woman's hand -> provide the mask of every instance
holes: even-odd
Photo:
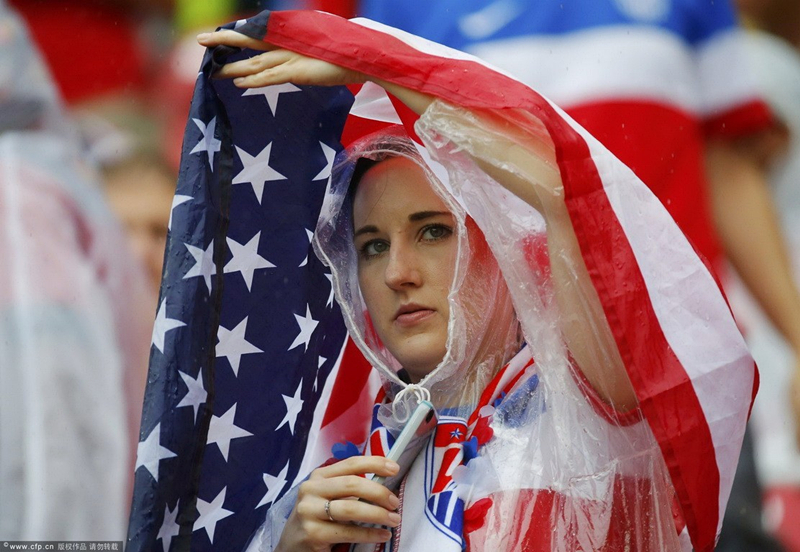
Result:
[[[387,541],[392,535],[388,529],[360,526],[355,523],[372,524],[387,527],[397,527],[400,522],[400,515],[395,512],[399,505],[399,499],[382,485],[362,477],[365,472],[387,477],[396,474],[399,468],[397,464],[379,456],[355,456],[332,465],[316,469],[307,480],[300,485],[297,501],[284,529],[276,552],[293,551],[328,552],[335,543],[378,543]]]
[[[200,34],[197,39],[202,46],[209,47],[221,45],[265,51],[265,53],[243,60],[226,64],[214,76],[218,78],[233,78],[236,87],[249,88],[288,83],[299,85],[331,86],[363,83],[367,78],[361,73],[282,49],[278,49],[264,42],[230,30],[222,30],[217,32]]]
[[[422,114],[432,102],[433,97],[401,86],[374,78],[368,78],[362,73],[283,49],[279,49],[263,41],[251,38],[232,30],[223,30],[198,35],[197,39],[199,44],[206,47],[212,47],[221,45],[267,51],[251,58],[224,65],[214,76],[220,78],[232,78],[235,85],[241,88],[250,88],[289,83],[299,85],[333,86],[364,83],[369,80],[379,85],[398,98],[417,114]]]

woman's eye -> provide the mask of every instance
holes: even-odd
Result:
[[[371,258],[379,255],[386,252],[389,248],[389,244],[387,242],[380,240],[372,240],[367,242],[361,247],[361,251],[362,257],[367,258]]]
[[[428,241],[436,241],[447,237],[452,234],[452,229],[444,225],[431,225],[424,228],[422,232],[422,239]]]

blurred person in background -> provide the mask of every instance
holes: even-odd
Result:
[[[164,116],[188,108],[188,98],[181,106],[168,83],[160,82],[162,67],[167,64],[178,31],[190,21],[227,13],[229,0],[220,0],[202,3],[168,0],[10,0],[20,15],[27,20],[30,30],[73,117],[79,123],[81,139],[86,143],[90,155],[103,171],[107,196],[113,210],[125,227],[133,250],[148,273],[153,309],[146,314],[152,322],[160,279],[171,204],[177,173],[169,164],[164,153]],[[91,56],[75,56],[76,51],[92,52]],[[65,48],[64,34],[69,33],[69,47]]]
[[[81,137],[88,145],[89,153],[100,166],[114,163],[129,155],[132,147],[127,132],[148,133],[147,142],[158,147],[163,146],[163,130],[161,121],[173,108],[168,89],[159,88],[159,78],[175,39],[173,20],[174,0],[8,0],[27,24],[33,39],[48,66],[56,87],[80,130]]]
[[[143,92],[157,69],[158,53],[172,38],[168,28],[174,0],[9,0],[11,4],[26,22],[33,39],[38,46],[64,101],[72,108],[109,98],[122,96],[135,97]]]
[[[87,160],[74,126],[65,115],[59,96],[20,18],[0,0],[0,242],[4,252],[0,270],[0,538],[12,540],[120,540],[124,537],[140,413],[150,327],[141,309],[149,307],[145,275],[126,245],[123,233],[102,198],[96,173]]]
[[[177,176],[163,156],[153,153],[135,153],[104,168],[105,190],[110,206],[125,228],[129,243],[141,264],[146,269],[153,296],[153,306],[151,316],[155,311],[155,298],[160,286],[166,240]]]
[[[752,412],[752,429],[758,475],[764,487],[766,525],[773,530],[791,552],[800,552],[800,459],[800,424],[797,417],[800,407],[793,417],[791,397],[800,398],[798,363],[791,347],[739,284],[732,289],[731,302],[746,329],[747,338],[762,374],[762,384]],[[746,37],[747,53],[761,92],[781,125],[775,129],[767,149],[781,152],[771,161],[765,158],[765,165],[789,248],[789,258],[797,283],[800,272],[800,2],[785,0],[739,0],[738,4],[750,31]]]

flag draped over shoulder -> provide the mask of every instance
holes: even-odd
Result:
[[[404,124],[412,137],[416,116],[376,86],[318,88],[287,84],[244,91],[210,76],[217,65],[253,54],[218,48],[207,54],[197,83],[187,128],[151,354],[151,365],[141,430],[128,550],[242,550],[270,506],[326,458],[366,438],[372,386],[368,367],[348,340],[326,268],[314,256],[310,244],[335,155],[347,143],[383,125]],[[470,109],[524,109],[542,121],[554,140],[568,208],[585,262],[645,416],[663,454],[689,536],[697,550],[712,550],[734,473],[741,439],[755,386],[754,367],[714,281],[684,239],[670,245],[684,251],[691,262],[665,268],[657,247],[666,236],[651,233],[646,216],[667,216],[641,182],[556,107],[524,85],[468,56],[367,20],[348,21],[320,12],[266,12],[231,26],[244,34],[420,91]],[[642,200],[648,207],[644,216],[633,216]]]

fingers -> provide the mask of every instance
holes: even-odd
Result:
[[[276,550],[330,550],[331,545],[337,543],[376,543],[385,542],[391,538],[391,532],[384,527],[368,527],[344,523],[332,522],[327,519],[323,521],[312,515],[303,516],[298,513],[299,503],[290,517],[281,535],[281,542]]]
[[[260,40],[252,38],[238,32],[230,30],[222,30],[210,33],[202,33],[197,36],[197,40],[200,45],[207,47],[212,47],[221,45],[258,50],[269,50],[274,48],[272,46]]]
[[[391,476],[396,474],[399,470],[398,464],[381,456],[353,456],[344,460],[316,470],[312,473],[312,477],[316,476],[328,478],[344,475],[356,475],[368,473],[372,473],[382,476]]]
[[[235,78],[235,85],[242,87],[249,87],[264,86],[289,82],[289,77],[284,71],[276,70],[292,58],[293,53],[277,48],[262,41],[231,30],[222,30],[211,33],[202,33],[197,36],[198,43],[206,47],[212,47],[221,45],[265,51],[266,53],[257,55],[247,59],[226,64],[214,74],[214,78]]]
[[[344,524],[352,523],[371,524],[387,527],[396,527],[400,524],[401,518],[399,514],[369,503],[352,499],[331,499],[327,512],[324,505],[329,500],[316,496],[297,501],[296,507],[297,514],[304,519],[313,519],[329,523]]]
[[[399,499],[385,487],[380,484],[362,477],[350,475],[352,476],[341,476],[329,479],[310,479],[302,483],[299,490],[302,495],[323,497],[333,500],[354,497],[379,506],[389,511],[395,511],[399,505]]]
[[[395,511],[399,504],[398,498],[385,487],[378,483],[365,478],[361,475],[368,473],[373,473],[380,476],[392,476],[398,472],[399,467],[396,463],[379,456],[354,456],[332,465],[317,469],[311,475],[308,480],[301,484],[299,491],[302,495],[323,497],[334,499],[353,497],[375,504],[389,511]]]
[[[387,527],[396,527],[400,524],[401,518],[400,514],[365,502],[354,500],[331,500],[329,510],[332,518],[338,522],[358,522],[375,524]]]
[[[226,64],[220,68],[214,76],[217,78],[233,78],[254,77],[259,76],[261,80],[268,79],[270,75],[265,75],[266,72],[279,66],[288,61],[292,56],[291,52],[284,50],[276,50],[257,55],[250,58]]]
[[[233,78],[236,86],[242,88],[260,87],[288,83],[299,85],[332,86],[364,83],[367,79],[366,75],[325,61],[308,57],[298,53],[279,48],[230,30],[222,30],[217,32],[198,35],[198,41],[201,45],[209,47],[222,45],[267,51],[251,58],[230,63],[225,65],[215,73],[214,78]]]
[[[338,522],[362,522],[394,527],[399,524],[400,518],[395,512],[399,505],[399,499],[385,486],[363,477],[363,473],[374,473],[384,476],[395,475],[399,469],[398,465],[379,456],[356,456],[326,467],[315,470],[308,479],[299,486],[297,506],[304,508],[303,514],[312,514],[323,521],[328,519],[324,508],[326,500],[330,500],[330,514]],[[359,500],[345,500],[352,498]]]
[[[294,509],[281,536],[282,550],[318,549],[318,545],[328,546],[333,543],[347,542],[356,543],[376,543],[388,541],[392,534],[384,528],[400,526],[401,517],[396,511],[400,500],[384,486],[363,477],[364,473],[373,473],[384,476],[391,476],[398,472],[400,466],[379,456],[356,456],[326,467],[316,469],[307,480],[300,485]]]
[[[367,527],[345,524],[326,522],[318,527],[315,534],[318,536],[320,542],[329,543],[376,543],[388,541],[391,537],[391,532],[385,528]]]

